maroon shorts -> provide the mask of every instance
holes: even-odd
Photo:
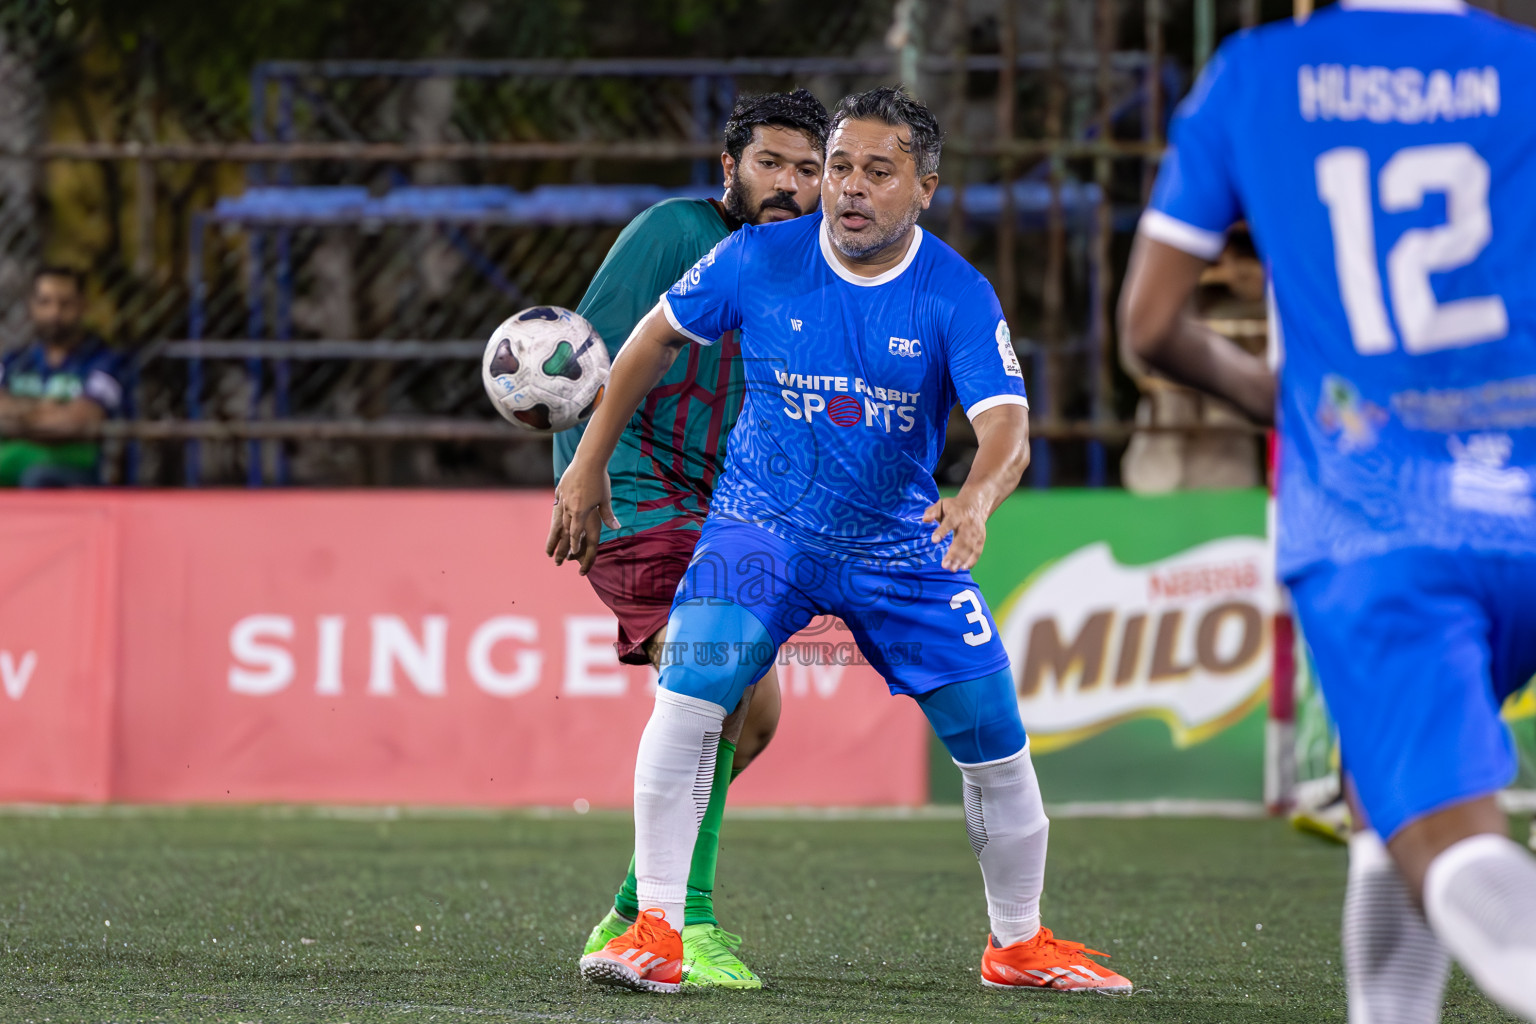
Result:
[[[689,564],[696,543],[700,535],[698,531],[664,526],[602,543],[587,578],[599,597],[618,618],[618,641],[615,646],[621,663],[644,665],[650,663],[644,648],[645,642],[665,626],[675,594]]]

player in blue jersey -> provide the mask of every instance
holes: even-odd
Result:
[[[1017,484],[1027,462],[1027,407],[1023,379],[996,296],[987,281],[951,249],[915,225],[936,187],[941,133],[928,110],[895,88],[845,98],[833,119],[822,189],[822,212],[775,225],[745,226],[721,242],[676,284],[630,336],[613,367],[606,396],[560,484],[549,549],[557,560],[583,557],[612,517],[604,468],[627,418],[686,343],[705,344],[738,329],[747,391],[704,526],[669,619],[656,705],[641,741],[636,770],[636,856],[641,916],[629,930],[580,962],[588,980],[649,991],[677,991],[686,875],[726,712],[768,668],[778,647],[818,615],[839,615],[892,691],[916,699],[964,774],[968,832],[981,864],[992,930],[983,955],[982,980],[993,987],[1130,991],[1130,983],[1038,924],[1048,825],[1019,715],[1008,660],[991,615],[969,571],[983,548],[986,518]],[[932,476],[949,411],[958,399],[975,426],[980,448],[958,495],[941,499]]]
[[[1536,279],[1530,268],[1536,229],[1536,35],[1450,0],[1341,2],[1301,24],[1278,23],[1225,43],[1179,110],[1123,292],[1120,326],[1134,350],[1167,373],[1227,398],[1263,422],[1279,406],[1279,567],[1312,647],[1364,829],[1353,838],[1343,931],[1351,1022],[1435,1021],[1451,956],[1503,1007],[1536,1020],[1536,859],[1509,838],[1494,794],[1513,780],[1517,762],[1498,714],[1501,701],[1536,673]],[[1204,264],[1218,255],[1225,230],[1244,216],[1271,273],[1273,327],[1283,361],[1277,382],[1263,363],[1192,324],[1182,312]]]

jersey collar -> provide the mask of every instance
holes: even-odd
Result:
[[[34,338],[31,344],[24,350],[25,358],[30,359],[35,366],[50,373],[59,373],[74,369],[94,356],[104,344],[100,338],[87,331],[76,346],[67,352],[64,360],[56,367],[50,366],[47,359],[47,346],[42,340]]]
[[[1461,14],[1465,12],[1467,5],[1461,0],[1339,0],[1339,6],[1345,9],[1391,11],[1409,13],[1448,13]]]
[[[900,263],[875,277],[864,277],[853,273],[845,268],[834,251],[830,237],[830,227],[824,214],[818,233],[821,253],[828,266],[841,279],[851,284],[862,287],[872,287],[886,284],[900,276],[910,265],[915,258],[922,242],[924,233],[922,229],[914,225],[914,235],[907,252]]]

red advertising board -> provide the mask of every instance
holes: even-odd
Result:
[[[6,510],[0,535],[0,791],[6,799],[29,801],[103,800],[109,797],[113,700],[116,675],[116,571],[113,517],[99,506],[45,500]]]
[[[546,805],[629,806],[635,746],[650,709],[654,675],[616,662],[614,619],[571,566],[557,568],[541,554],[550,501],[548,495],[432,492],[210,493],[70,495],[35,512],[45,520],[65,509],[100,520],[103,539],[116,538],[116,557],[99,557],[103,614],[95,711],[114,728],[98,742],[74,735],[69,745],[112,752],[108,784],[97,789],[55,790],[46,798],[142,801],[288,801]],[[865,665],[781,664],[785,711],[778,737],[733,791],[734,803],[835,805],[916,804],[926,800],[926,724],[912,702],[891,698],[877,675]],[[26,544],[0,547],[0,581],[27,571]],[[6,760],[0,763],[0,799],[28,798]],[[0,515],[28,509],[31,495],[7,495]],[[71,566],[88,556],[67,544]]]

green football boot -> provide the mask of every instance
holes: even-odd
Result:
[[[611,909],[608,913],[591,931],[583,951],[583,956],[596,952],[606,946],[608,942],[624,933],[634,922],[624,917],[615,909]]]
[[[754,990],[762,988],[762,982],[734,953],[742,944],[742,937],[725,931],[716,924],[701,923],[685,926],[682,932],[684,954],[683,987],[711,987],[738,990]]]

